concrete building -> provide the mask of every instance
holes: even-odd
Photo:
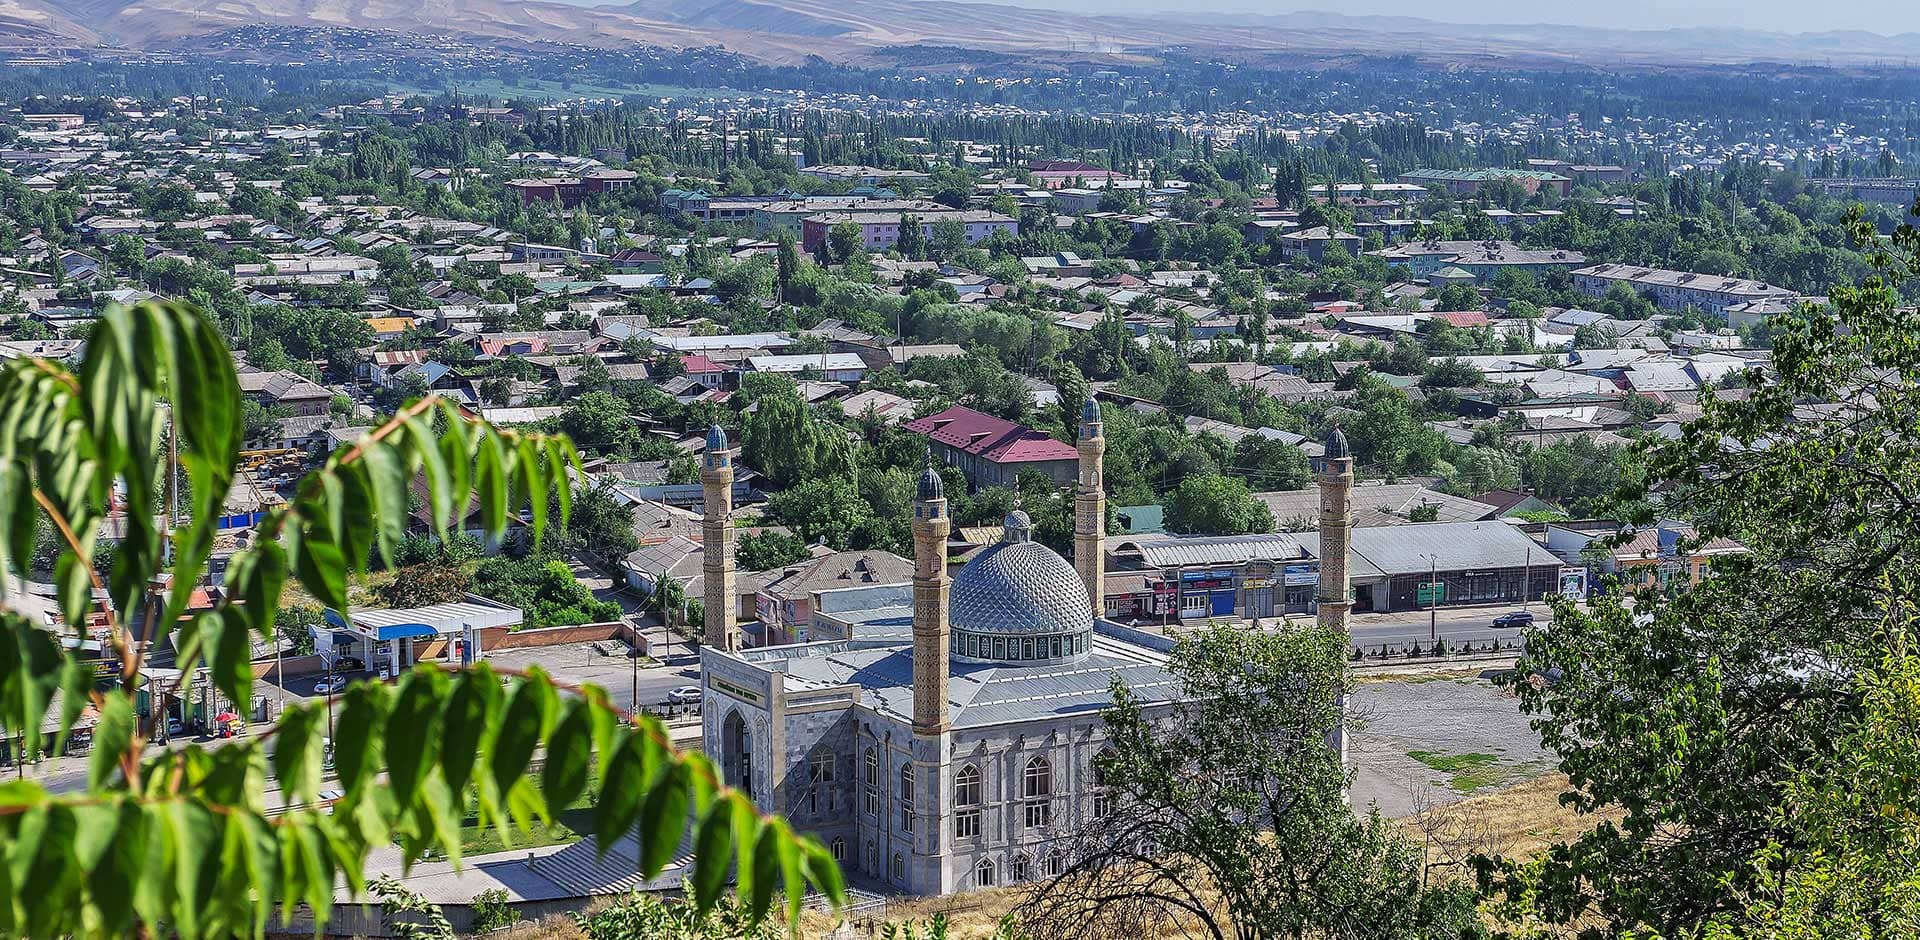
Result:
[[[1401,174],[1400,182],[1426,186],[1438,186],[1456,195],[1470,195],[1495,182],[1504,179],[1512,180],[1530,195],[1545,187],[1564,197],[1570,193],[1572,179],[1557,173],[1540,170],[1492,169],[1454,170],[1420,169]]]
[[[802,224],[802,246],[809,252],[816,251],[827,242],[829,234],[836,225],[850,222],[860,227],[860,244],[868,250],[888,250],[898,245],[903,220],[910,215],[917,221],[923,238],[933,239],[935,223],[944,220],[956,220],[964,224],[966,244],[972,245],[988,239],[998,232],[1014,235],[1018,233],[1018,222],[1010,217],[986,210],[945,210],[904,213],[897,211],[858,210],[821,213],[807,217]]]
[[[511,180],[504,184],[508,191],[518,196],[524,206],[540,201],[557,202],[565,207],[573,207],[595,195],[620,191],[633,184],[638,177],[633,171],[619,170],[598,170],[575,177]]]
[[[1405,270],[1414,278],[1427,278],[1446,268],[1459,268],[1481,282],[1489,281],[1500,269],[1513,268],[1532,274],[1539,280],[1552,270],[1570,270],[1586,265],[1587,258],[1580,252],[1560,249],[1526,249],[1511,241],[1492,240],[1478,241],[1452,241],[1428,240],[1407,243],[1371,252],[1392,267]]]
[[[1626,284],[1665,310],[1678,311],[1690,306],[1711,314],[1723,315],[1729,307],[1767,298],[1792,297],[1795,292],[1758,281],[1721,275],[1702,274],[1621,264],[1599,264],[1572,271],[1573,288],[1587,295],[1598,298],[1604,297],[1615,284]]]

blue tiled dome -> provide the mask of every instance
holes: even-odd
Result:
[[[725,431],[721,426],[716,423],[710,426],[706,439],[706,448],[710,451],[721,451],[727,449],[727,443]]]

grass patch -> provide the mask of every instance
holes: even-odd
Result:
[[[1422,750],[1408,752],[1410,757],[1435,770],[1449,775],[1448,785],[1457,792],[1471,793],[1503,783],[1518,772],[1518,768],[1501,764],[1499,755],[1481,752],[1458,754]]]
[[[511,844],[502,841],[497,831],[491,826],[479,826],[477,816],[470,816],[463,820],[461,830],[462,856],[477,856],[512,850],[523,850],[579,842],[592,827],[592,804],[582,802],[575,806],[559,812],[551,826],[537,827],[530,833],[515,833]]]

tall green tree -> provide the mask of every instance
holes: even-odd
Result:
[[[1920,313],[1902,303],[1899,288],[1920,262],[1920,233],[1904,226],[1886,243],[1855,213],[1850,227],[1861,244],[1879,244],[1876,273],[1858,286],[1834,287],[1829,305],[1775,317],[1773,370],[1750,373],[1751,392],[1744,399],[1711,399],[1678,439],[1651,446],[1645,481],[1632,481],[1618,499],[1631,522],[1645,526],[1666,515],[1692,521],[1699,541],[1731,538],[1748,553],[1716,557],[1711,578],[1601,597],[1587,610],[1560,602],[1552,628],[1529,635],[1516,675],[1554,674],[1555,683],[1511,683],[1573,786],[1563,799],[1578,810],[1619,816],[1551,850],[1539,864],[1489,867],[1489,885],[1528,900],[1531,915],[1549,922],[1687,936],[1804,876],[1822,861],[1811,832],[1775,811],[1800,792],[1839,792],[1862,780],[1846,743],[1871,730],[1870,690],[1856,680],[1877,670],[1888,649],[1914,649],[1913,605],[1920,596],[1920,521],[1913,495],[1920,487]],[[1909,821],[1920,815],[1920,800],[1906,787],[1880,807],[1842,807],[1846,814],[1885,812]],[[1754,865],[1756,853],[1778,846],[1770,864]],[[1843,822],[1854,830],[1877,824],[1856,815]]]
[[[1266,504],[1254,498],[1244,480],[1211,471],[1191,475],[1181,481],[1165,499],[1164,510],[1165,524],[1169,530],[1180,533],[1232,535],[1273,532],[1274,520]]]
[[[1471,885],[1428,882],[1422,850],[1376,812],[1357,814],[1345,797],[1351,774],[1332,742],[1342,727],[1348,641],[1343,633],[1307,626],[1262,633],[1219,624],[1179,640],[1167,666],[1179,684],[1174,705],[1152,706],[1118,679],[1113,686],[1114,705],[1102,714],[1109,737],[1094,761],[1093,816],[1078,825],[1064,872],[1045,882],[1016,910],[1016,919],[1032,936],[1204,936],[1220,940],[1291,940],[1316,937],[1463,940],[1483,936]]]
[[[139,705],[180,695],[179,682],[148,670],[149,656],[164,642],[174,649],[176,675],[193,676],[203,665],[212,684],[233,701],[251,700],[253,643],[274,641],[285,586],[291,578],[328,607],[346,609],[348,578],[400,552],[416,473],[426,479],[425,513],[443,540],[476,495],[483,525],[496,539],[523,514],[536,538],[571,509],[565,474],[578,461],[566,440],[493,429],[437,397],[417,400],[312,471],[229,559],[224,590],[209,608],[185,616],[205,573],[240,449],[240,392],[230,351],[204,316],[181,304],[112,309],[97,321],[78,373],[41,358],[0,363],[0,571],[9,585],[33,551],[36,512],[52,521],[63,543],[54,574],[63,626],[52,627],[0,606],[0,732],[27,756],[61,752],[84,708],[96,712],[84,791],[53,794],[31,780],[7,784],[0,811],[0,934],[39,938],[94,936],[260,937],[303,904],[324,925],[339,883],[361,894],[370,852],[397,842],[409,864],[433,848],[459,863],[461,820],[469,806],[505,839],[524,833],[598,783],[593,835],[612,840],[637,831],[642,871],[656,874],[673,856],[690,824],[700,851],[689,883],[699,908],[712,907],[738,857],[739,892],[752,915],[764,915],[781,885],[792,916],[810,884],[840,897],[839,871],[824,850],[723,785],[705,758],[678,754],[657,721],[621,713],[593,686],[566,695],[537,669],[506,686],[485,664],[455,673],[426,666],[391,683],[355,683],[332,711],[318,703],[287,707],[269,733],[222,747],[150,745],[163,714]],[[170,430],[187,480],[187,515],[176,525],[160,512],[156,494]],[[97,615],[118,669],[101,678],[73,652]],[[123,537],[106,568],[96,538],[110,509],[124,507]],[[285,809],[269,816],[264,793],[273,786],[287,796]],[[529,758],[543,747],[544,769],[530,775]]]

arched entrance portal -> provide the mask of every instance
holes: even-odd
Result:
[[[752,748],[752,738],[746,722],[738,711],[730,711],[723,727],[722,756],[723,772],[725,783],[753,797]]]

